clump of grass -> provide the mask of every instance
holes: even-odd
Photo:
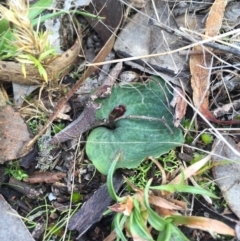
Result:
[[[218,198],[214,194],[202,188],[191,186],[183,182],[188,178],[192,176],[208,159],[203,159],[197,164],[199,165],[194,164],[184,170],[171,181],[167,185],[163,180],[162,185],[155,186],[151,186],[152,178],[148,181],[144,188],[138,188],[132,184],[126,179],[128,185],[132,187],[133,194],[121,197],[115,192],[113,184],[113,174],[116,168],[116,164],[121,158],[120,152],[113,161],[108,173],[107,182],[109,194],[116,202],[115,204],[109,207],[110,211],[115,212],[113,223],[113,232],[108,236],[108,240],[122,240],[127,241],[127,237],[131,237],[133,240],[140,241],[148,240],[149,241],[159,240],[163,241],[178,240],[188,241],[189,240],[178,227],[182,225],[191,228],[201,229],[209,232],[214,238],[217,233],[225,235],[235,236],[234,230],[229,227],[220,221],[203,217],[185,215],[191,211],[187,208],[188,203],[175,198],[177,193],[184,193],[196,195],[206,195],[213,198]],[[161,170],[166,177],[164,170],[161,166]],[[158,166],[160,164],[154,163]]]
[[[7,39],[8,43],[8,49],[6,54],[1,56],[1,59],[12,58],[23,64],[22,65],[22,72],[26,78],[26,71],[25,64],[31,64],[35,65],[38,69],[40,75],[47,83],[48,77],[45,68],[53,59],[56,55],[55,49],[51,47],[48,38],[48,32],[46,31],[44,32],[39,29],[40,23],[40,17],[36,30],[34,30],[31,20],[29,18],[29,13],[30,9],[29,2],[30,1],[21,0],[17,1],[8,1],[8,8],[0,4],[0,17],[6,21],[6,19],[9,23],[10,30],[12,34],[10,35],[10,39]],[[1,50],[2,52],[7,50]],[[7,37],[3,35],[2,37]]]
[[[21,168],[18,161],[13,161],[10,165],[9,163],[5,169],[4,174],[8,175],[15,178],[16,179],[20,181],[24,178],[27,178],[28,176],[26,172]]]

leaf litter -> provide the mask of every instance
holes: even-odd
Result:
[[[228,68],[237,75],[238,69],[232,59],[238,58],[237,34],[238,18],[233,13],[238,6],[235,2],[227,3],[222,0],[216,0],[211,3],[183,3],[179,5],[161,1],[134,1],[130,3],[100,0],[92,2],[89,6],[86,2],[65,3],[65,8],[76,7],[86,3],[85,10],[106,18],[100,19],[86,18],[87,22],[98,35],[101,40],[98,47],[100,51],[83,49],[87,39],[89,47],[93,41],[90,37],[82,36],[83,29],[78,31],[75,45],[53,61],[54,65],[46,67],[50,78],[57,83],[61,77],[70,72],[76,63],[86,67],[75,84],[64,87],[63,92],[66,93],[54,108],[52,115],[48,113],[40,127],[36,130],[34,139],[29,139],[31,135],[21,117],[16,111],[3,109],[1,120],[4,129],[10,126],[14,133],[10,134],[10,129],[2,131],[3,138],[2,163],[17,159],[28,153],[39,138],[57,120],[64,121],[60,114],[67,101],[73,104],[79,87],[93,78],[93,74],[98,75],[101,68],[102,74],[105,67],[98,67],[106,58],[110,51],[114,51],[112,57],[121,59],[106,60],[106,72],[110,78],[108,83],[101,81],[87,91],[91,92],[97,87],[94,93],[81,97],[81,104],[84,108],[78,118],[53,137],[46,154],[52,156],[60,147],[56,145],[61,143],[60,158],[56,157],[53,165],[49,165],[47,169],[54,168],[50,171],[35,172],[37,159],[29,167],[29,176],[22,181],[32,183],[52,183],[52,190],[59,200],[69,200],[69,193],[79,190],[77,186],[82,183],[83,177],[91,183],[91,178],[88,174],[93,172],[90,166],[83,168],[79,164],[75,167],[76,157],[62,158],[66,153],[75,152],[73,143],[78,139],[82,145],[86,146],[86,154],[100,172],[107,174],[115,153],[120,149],[123,154],[117,168],[135,168],[148,156],[160,157],[162,153],[161,146],[151,149],[151,143],[158,143],[155,139],[146,133],[153,130],[158,133],[162,128],[165,141],[174,142],[168,149],[184,144],[182,133],[179,127],[184,128],[184,117],[189,118],[188,104],[203,120],[196,119],[196,113],[191,116],[196,132],[204,131],[205,125],[216,138],[211,155],[186,169],[181,174],[173,176],[171,181],[165,174],[165,181],[173,185],[189,178],[197,186],[198,178],[192,175],[209,163],[209,158],[213,160],[213,175],[229,207],[239,217],[239,208],[229,196],[237,196],[237,180],[231,180],[230,184],[226,183],[228,175],[238,168],[238,163],[239,151],[235,142],[227,136],[222,136],[223,130],[208,121],[218,124],[236,124],[240,121],[233,118],[232,111],[237,113],[237,87],[232,90],[218,82],[219,94],[215,99],[215,91],[209,92],[213,82],[224,81]],[[42,83],[34,66],[28,66],[27,78],[23,78],[20,63],[2,62],[0,73],[2,80],[14,82],[22,79],[26,83],[38,80],[37,84]],[[214,237],[214,232],[235,236],[234,232],[218,221],[193,216],[185,219],[188,227],[209,231]],[[70,229],[79,230],[79,238],[98,220],[102,218],[103,211],[99,211],[97,217],[82,208],[79,215],[70,220]],[[185,209],[158,197],[152,198],[152,202],[164,203],[163,213],[171,215],[176,223],[182,224],[173,212],[165,209]],[[122,70],[135,72],[133,79],[140,83],[130,82],[118,86],[118,77]],[[147,81],[152,74],[159,76],[167,83],[157,90],[158,86],[149,87]],[[145,112],[141,113],[143,102],[154,93],[157,97],[163,94],[161,101],[153,100]],[[125,24],[118,31],[122,17],[122,6],[134,9],[135,14],[124,17]],[[197,26],[204,27],[200,22],[205,18],[195,11],[206,10],[207,6],[209,12],[204,30],[196,30]],[[87,52],[94,55],[92,63],[80,62],[78,57],[83,58]],[[14,90],[14,97],[19,106],[25,103],[18,90]],[[94,220],[87,224],[79,224],[82,215],[90,215]],[[186,25],[178,30],[181,20],[181,13],[185,13],[187,8],[188,15],[184,17]],[[121,61],[117,71],[108,72],[112,63]],[[77,155],[83,163],[87,163],[83,151]],[[54,204],[59,211],[65,205],[58,201]],[[102,209],[106,210],[111,198],[107,197]],[[50,91],[52,97],[47,99],[52,103],[52,98],[62,96]],[[141,87],[152,91],[145,96],[141,91]],[[221,165],[216,164],[227,159],[232,163]],[[131,105],[142,105],[132,112]],[[100,203],[99,196],[95,195],[94,203]],[[143,139],[146,146],[141,146],[138,142]],[[121,144],[129,142],[129,150]],[[74,56],[68,65],[65,60],[70,60],[69,56]],[[141,133],[145,137],[140,140],[137,136]],[[71,105],[70,114],[77,105]],[[221,119],[215,114],[222,111]],[[73,219],[77,222],[79,226],[73,226]],[[156,111],[151,112],[151,108],[156,105]],[[63,198],[59,193],[59,189],[65,194]],[[223,28],[227,33],[218,34]],[[218,98],[223,97],[222,92],[229,100]],[[15,135],[21,140],[18,145]],[[133,166],[132,161],[135,157],[137,161]],[[124,128],[116,135],[120,126]],[[237,134],[238,128],[231,130]],[[139,133],[132,134],[135,128]],[[46,85],[40,90],[45,92]],[[85,134],[92,129],[95,129],[89,134]],[[19,166],[18,173],[23,172]],[[8,72],[11,68],[16,72]],[[170,106],[170,98],[174,96]],[[230,90],[234,95],[228,95]],[[211,112],[217,106],[217,111]],[[143,155],[138,156],[143,149]],[[236,134],[235,141],[239,142]],[[93,231],[92,235],[99,235]],[[74,178],[76,183],[71,184]],[[134,158],[126,155],[132,154]],[[229,44],[224,37],[229,39]],[[189,237],[194,237],[189,232]],[[21,130],[22,134],[15,129]]]

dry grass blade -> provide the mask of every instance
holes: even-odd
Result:
[[[161,197],[156,196],[152,195],[150,196],[149,197],[149,202],[154,205],[158,207],[165,208],[163,209],[176,210],[183,210],[184,208],[177,205]]]
[[[184,178],[184,180],[186,180],[193,175],[208,162],[211,158],[211,152],[210,154],[206,156],[206,157],[199,161],[193,164],[185,169],[169,183],[172,184],[179,184],[181,182],[182,178],[182,174],[183,174]]]

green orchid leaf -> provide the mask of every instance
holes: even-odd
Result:
[[[161,217],[150,207],[149,200],[149,191],[150,185],[152,181],[151,178],[146,185],[144,191],[144,201],[147,208],[148,216],[148,221],[151,226],[156,230],[162,232],[164,230],[167,223],[168,222]]]
[[[133,238],[134,239],[135,237],[137,241],[137,237],[141,237],[142,240],[151,241],[153,241],[153,239],[151,235],[149,230],[148,230],[144,221],[140,214],[140,213],[135,210],[131,213],[129,226],[128,227]]]
[[[158,241],[162,241],[162,240],[166,241],[170,241],[171,235],[171,230],[172,224],[170,223],[168,223],[163,231],[159,233],[157,240]]]
[[[117,235],[117,237],[121,238],[122,241],[127,241],[127,240],[124,235],[122,229],[123,231],[124,223],[126,222],[127,216],[122,215],[121,213],[117,213],[114,218],[113,223],[114,228],[115,226],[115,231]]]
[[[160,233],[158,237],[158,240],[157,241],[168,240],[171,241],[189,241],[189,239],[184,235],[180,229],[173,224],[172,223],[168,223],[168,226],[166,230],[165,231],[166,236],[165,239],[162,239],[162,236],[160,236],[165,234]]]
[[[117,162],[119,161],[121,157],[121,153],[119,152],[115,154],[117,155],[116,156],[113,161],[108,173],[107,180],[107,186],[109,194],[113,200],[118,201],[120,201],[120,197],[118,197],[117,193],[115,191],[113,181],[113,174],[114,174]]]
[[[124,114],[125,118],[120,119],[114,122],[114,128],[98,127],[91,132],[87,140],[86,151],[89,158],[100,172],[106,175],[111,165],[112,159],[117,150],[122,151],[122,158],[117,164],[117,168],[136,168],[146,157],[151,156],[156,158],[176,147],[182,145],[184,139],[181,130],[173,126],[173,109],[168,105],[172,97],[171,91],[165,82],[158,77],[152,77],[148,83],[127,85],[113,87],[112,92],[109,98],[97,101],[102,103],[102,107],[97,111],[96,116],[99,120],[108,119],[111,112],[117,107],[124,106],[126,110]]]

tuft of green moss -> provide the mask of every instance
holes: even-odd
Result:
[[[207,144],[211,144],[213,142],[213,138],[210,134],[204,133],[201,135],[201,139],[203,143],[207,145]]]

